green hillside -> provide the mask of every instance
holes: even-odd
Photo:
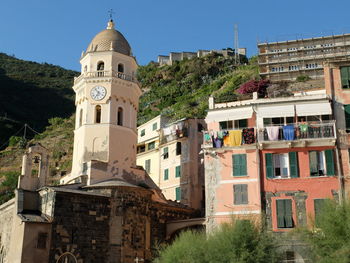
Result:
[[[54,117],[70,117],[74,111],[74,93],[72,89],[73,79],[78,73],[74,71],[64,69],[58,66],[51,65],[46,63],[41,64],[39,63],[21,60],[5,54],[0,53],[0,149],[7,142],[8,138],[21,128],[26,123],[41,133],[48,124],[48,119]]]

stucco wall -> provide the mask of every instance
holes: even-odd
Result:
[[[8,255],[10,244],[11,233],[13,220],[14,210],[14,200],[16,199],[13,199],[0,206],[0,262],[2,262],[1,259],[3,259],[5,263],[10,262],[6,260],[6,255]]]

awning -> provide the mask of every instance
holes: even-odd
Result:
[[[285,117],[293,117],[295,114],[294,109],[294,105],[282,105],[276,106],[278,105],[274,106],[259,106],[258,109],[258,117],[262,118],[266,118]]]
[[[332,111],[330,103],[327,101],[321,101],[323,102],[308,104],[296,104],[296,112],[298,116],[303,116],[322,115],[331,115],[332,113]]]
[[[248,107],[244,107],[227,109],[220,109],[209,111],[205,120],[207,123],[214,122],[218,122],[232,120],[247,119],[252,117],[253,111],[252,107]]]

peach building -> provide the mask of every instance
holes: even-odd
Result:
[[[233,102],[214,102],[213,98],[209,98],[209,110],[206,120],[208,124],[208,131],[204,134],[205,140],[203,147],[205,152],[206,210],[207,230],[210,231],[222,222],[230,220],[233,215],[242,218],[260,219],[263,211],[270,229],[277,232],[286,231],[298,225],[309,225],[317,215],[325,199],[330,198],[339,198],[341,173],[337,155],[336,141],[337,137],[330,98],[324,89],[309,92],[297,93],[290,97],[266,98],[259,99],[254,93],[253,99]]]
[[[349,136],[350,128],[350,61],[346,59],[335,59],[333,60],[329,60],[324,66],[325,87],[327,92],[332,99],[334,111],[334,115],[337,121],[337,142],[339,154],[339,161],[341,164],[341,171],[343,182],[345,199],[350,197],[350,134]]]

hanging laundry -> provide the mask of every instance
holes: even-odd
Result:
[[[255,141],[254,128],[246,128],[242,130],[242,136],[244,144],[251,144],[255,143]]]
[[[266,127],[266,130],[268,135],[268,139],[271,141],[277,141],[279,136],[279,126],[268,126],[270,127]]]
[[[283,135],[285,140],[293,140],[295,139],[294,126],[292,125],[286,125],[288,126],[283,126]]]
[[[232,130],[230,131],[229,132],[230,146],[241,146],[242,142],[242,131],[240,130]]]
[[[225,136],[224,134],[223,140],[224,146],[230,146],[230,139],[229,134],[226,130]]]
[[[167,127],[163,129],[164,136],[167,136],[171,134],[171,128],[169,127]]]
[[[217,134],[217,138],[218,138],[222,140],[224,136],[223,135],[223,131],[218,131]]]
[[[214,141],[215,148],[221,148],[222,146],[222,140],[218,138],[215,138]]]

